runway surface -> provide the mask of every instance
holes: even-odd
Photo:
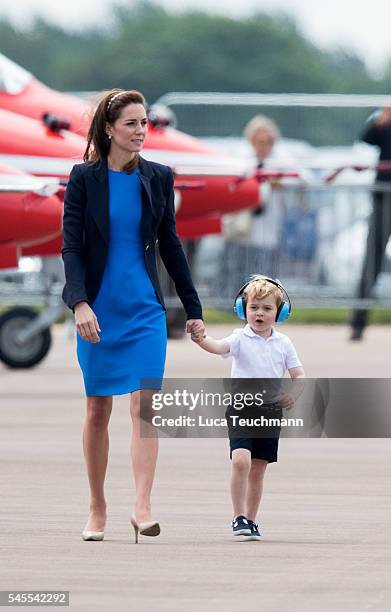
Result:
[[[91,611],[102,610],[167,612],[192,611],[295,612],[359,612],[388,610],[390,601],[391,489],[391,448],[390,439],[282,439],[278,463],[268,468],[260,517],[263,534],[263,542],[234,542],[230,532],[231,510],[229,494],[230,463],[225,439],[162,439],[153,501],[154,515],[161,521],[162,531],[160,538],[144,538],[135,546],[129,527],[133,498],[129,450],[130,423],[127,396],[116,398],[110,425],[110,457],[107,481],[108,520],[104,542],[83,542],[80,536],[87,516],[88,492],[81,442],[84,407],[81,378],[76,362],[74,346],[59,325],[54,332],[54,348],[42,366],[29,371],[9,371],[0,365],[1,441],[1,535],[0,558],[1,590],[70,590],[70,610]],[[288,325],[283,328],[293,340],[309,377],[389,377],[391,330],[385,327],[370,327],[365,341],[355,345],[347,342],[348,329],[342,327]],[[228,377],[230,362],[204,352],[186,339],[169,342],[166,375],[170,377]],[[231,332],[231,326],[210,326],[207,331],[219,338]]]

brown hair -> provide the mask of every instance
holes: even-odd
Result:
[[[134,90],[124,90],[116,88],[103,93],[100,98],[92,118],[87,138],[87,146],[83,158],[85,162],[94,162],[99,161],[108,156],[110,149],[110,140],[106,131],[106,123],[113,124],[119,117],[123,108],[130,104],[140,104],[147,110],[146,100],[143,95],[138,91]],[[137,153],[134,158],[122,169],[126,172],[131,172],[139,165],[139,156]]]
[[[284,298],[282,290],[277,286],[270,282],[265,278],[260,275],[253,275],[251,278],[249,283],[243,292],[243,295],[246,303],[252,298],[262,299],[270,295],[275,298],[277,307],[278,308],[282,302]]]

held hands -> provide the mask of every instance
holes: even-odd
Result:
[[[199,342],[203,339],[205,332],[205,327],[203,321],[200,319],[189,319],[186,324],[186,332],[191,334],[191,339],[195,342]]]
[[[206,338],[206,334],[201,332],[202,333],[191,333],[191,340],[196,343],[199,344]]]
[[[99,332],[101,332],[97,318],[95,314],[87,302],[81,302],[75,305],[75,320],[77,331],[82,338],[87,341],[92,343],[96,343],[100,341]]]

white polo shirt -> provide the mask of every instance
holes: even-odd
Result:
[[[248,324],[243,328],[235,329],[232,334],[223,339],[229,343],[230,351],[222,355],[223,358],[233,357],[231,373],[231,378],[282,378],[288,369],[302,366],[291,340],[288,337],[272,328],[272,335],[266,339],[258,335],[252,330]]]

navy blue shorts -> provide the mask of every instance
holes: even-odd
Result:
[[[230,447],[230,457],[232,460],[232,451],[238,449],[246,449],[250,451],[252,459],[260,459],[268,461],[270,463],[277,461],[278,450],[280,431],[280,427],[275,425],[268,427],[247,426],[233,425],[229,417],[239,413],[230,407],[225,414],[228,420],[228,428]],[[278,403],[260,408],[249,407],[241,411],[240,415],[246,419],[263,416],[267,418],[281,419],[282,415],[282,410]]]
[[[246,449],[250,451],[252,459],[260,459],[268,461],[270,463],[277,461],[279,438],[238,438],[230,438],[230,457],[232,460],[232,451],[238,449]]]

